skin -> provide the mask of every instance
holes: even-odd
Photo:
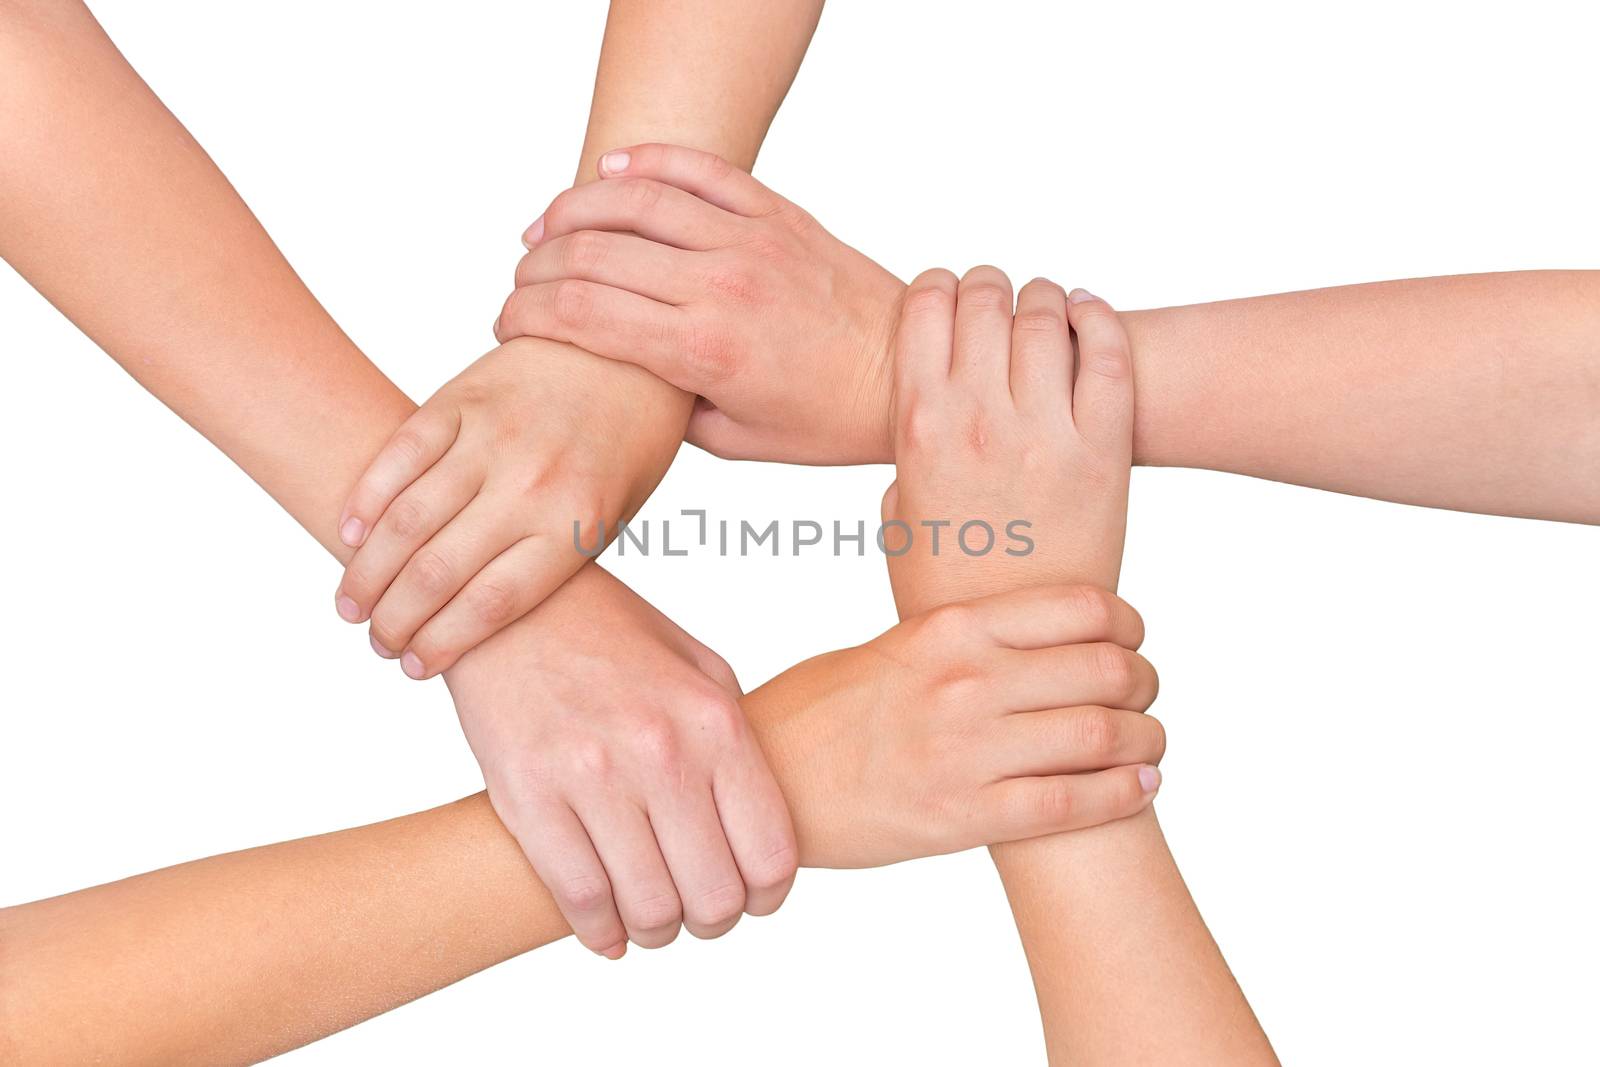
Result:
[[[1011,589],[1072,574],[1078,580],[1113,589],[1120,570],[1133,443],[1134,383],[1127,338],[1110,306],[1079,289],[1070,297],[1044,279],[1029,283],[1015,299],[1005,274],[986,266],[958,281],[947,271],[928,271],[913,283],[905,299],[895,344],[897,480],[885,497],[885,516],[912,525],[949,516],[1030,516],[1038,549],[1023,561],[997,553],[934,552],[926,539],[888,561],[898,609],[908,615],[988,590]],[[1082,833],[995,846],[991,852],[1007,890],[1035,982],[1051,1064],[1276,1064],[1276,1058],[1194,905],[1163,838],[1151,807],[1129,818]],[[1107,649],[1098,666],[1098,703],[1140,711],[1155,698],[1155,681],[1126,650]]]
[[[1600,476],[1600,434],[1600,271],[1531,271],[1376,283],[1123,314],[1140,395],[1134,426],[1135,462],[1225,471],[1411,504],[1600,524]],[[694,154],[659,144],[622,148],[629,165],[606,173],[607,181],[660,190],[623,197],[592,187],[559,197],[557,219],[518,269],[519,288],[502,311],[497,337],[534,333],[576,342],[601,355],[636,363],[707,400],[691,422],[689,440],[725,457],[820,463],[893,462],[891,340],[886,329],[906,291],[892,276],[827,233],[794,204]],[[839,314],[818,330],[818,308]]]
[[[0,912],[0,1057],[9,1063],[225,1064],[254,1062],[342,1029],[513,956],[565,937],[571,928],[482,793],[443,807],[370,826],[201,860]],[[791,804],[804,864],[833,867],[873,866],[1126,816],[1150,803],[1139,772],[1163,754],[1161,724],[1139,713],[1079,705],[1095,681],[1073,662],[1087,650],[1141,639],[1143,623],[1126,603],[1092,588],[1055,587],[978,600],[903,623],[869,643],[802,663],[744,698],[745,711]]]
[[[398,657],[409,677],[427,678],[538,605],[585,560],[573,543],[575,522],[585,546],[609,540],[658,484],[681,442],[693,399],[641,369],[573,352],[552,360],[500,349],[467,368],[408,420],[357,481],[340,515],[341,538],[360,545],[334,597],[341,618],[369,622],[375,652]],[[585,943],[609,956],[621,953],[624,937],[648,948],[673,940],[680,919],[696,937],[720,937],[744,914],[767,915],[782,903],[795,869],[792,835],[775,784],[725,694],[649,700],[643,721],[629,703],[590,707],[583,684],[567,685],[567,705],[592,714],[565,727],[512,720],[501,710],[545,683],[508,678],[488,694],[453,691],[465,719],[492,716],[494,723],[468,733],[480,758],[497,767],[489,786],[497,807],[516,826],[539,827],[519,834],[539,874],[563,888],[559,898]],[[750,167],[805,53],[821,11],[821,0],[792,0],[756,6],[709,0],[664,5],[625,0],[611,5],[577,181],[593,181],[601,145],[663,132]],[[617,747],[632,728],[673,735],[692,753],[673,773],[640,763],[626,798],[595,789],[589,770],[596,757],[621,764],[628,755]],[[654,657],[647,650],[629,669],[641,678]],[[704,735],[717,743],[710,751],[692,741]]]
[[[416,409],[352,343],[310,295],[215,165],[129,66],[82,4],[7,0],[0,7],[0,144],[0,254],[144,386],[239,464],[343,563],[354,555],[337,532],[349,523],[345,505],[363,471]],[[783,800],[737,707],[737,685],[725,663],[589,564],[528,613],[463,655],[444,674],[496,808],[587,947],[620,957],[630,935],[651,946],[672,940],[680,917],[700,937],[726,932],[742,914],[774,911],[789,890],[798,857]],[[819,5],[808,1],[762,8],[702,0],[670,7],[625,1],[613,6],[591,118],[590,143],[669,135],[735,159],[751,160],[809,39]],[[671,460],[691,403],[648,373],[549,340],[521,339],[490,354],[487,366],[520,365],[517,402],[542,404],[552,440],[571,446],[554,467],[570,478],[605,470],[632,488],[600,496],[621,508]],[[685,754],[680,788],[667,789],[660,774],[639,781],[622,806],[590,784],[580,754],[611,750],[625,715],[640,732],[708,738]],[[563,420],[575,411],[603,424],[626,412],[621,455],[574,456],[600,439]],[[717,34],[747,34],[762,50],[730,63]],[[648,829],[655,817],[674,824],[671,860]],[[610,634],[568,626],[578,616],[610,619]],[[717,816],[719,802],[748,816],[725,826]],[[486,621],[504,605],[487,596],[476,605]],[[583,171],[591,174],[597,150],[585,149]]]

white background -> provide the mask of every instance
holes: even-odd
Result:
[[[1594,1062],[1598,875],[1589,767],[1595,747],[1600,534],[1591,528],[1426,511],[1206,473],[1137,471],[1123,592],[1146,616],[1171,741],[1162,818],[1199,904],[1282,1056],[1295,1064]],[[1043,273],[1135,308],[1401,276],[1597,264],[1596,23],[1583,4],[990,3],[840,3],[828,11],[757,173],[898,274],[993,261],[1020,279]],[[383,819],[481,788],[441,683],[411,684],[333,614],[334,565],[259,490],[116,369],[17,278],[0,268],[5,604],[0,616],[0,904],[33,899],[203,855]],[[516,237],[570,176],[585,120],[604,4],[103,3],[95,5],[116,41],[234,180],[317,294],[379,365],[419,399],[482,351],[520,249]],[[1025,964],[992,866],[982,852],[868,872],[805,872],[786,909],[710,945],[687,940],[612,966],[566,941],[287,1057],[288,1063],[1038,1063],[1043,1049]],[[733,663],[748,688],[805,656],[865,639],[894,621],[880,559],[728,558],[623,560],[618,573]],[[871,520],[890,472],[728,465],[687,449],[645,514]]]

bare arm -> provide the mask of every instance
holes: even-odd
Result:
[[[367,827],[197,861],[52,899],[0,910],[0,1061],[34,1064],[252,1062],[334,1032],[569,933],[569,925],[482,793],[445,807]],[[810,866],[865,867],[1119,817],[1144,802],[1117,786],[1138,771],[1118,763],[1153,759],[1162,739],[1155,722],[1129,712],[1129,731],[1118,749],[1083,739],[1085,713],[1061,712],[1050,725],[1048,740],[1019,758],[1020,739],[1038,737],[1013,713],[1020,699],[1040,697],[1040,664],[1070,653],[1076,642],[1138,629],[1138,618],[1125,604],[1100,602],[1068,587],[965,604],[967,624],[914,619],[862,646],[807,660],[742,699],[745,712],[794,813],[802,860]],[[1037,646],[1030,656],[1007,649],[992,635],[1026,631]],[[981,670],[989,674],[980,700],[960,678]]]
[[[578,186],[598,179],[598,161],[605,152],[647,138],[680,141],[718,154],[747,171],[753,166],[764,136],[798,70],[821,13],[822,0],[790,0],[755,5],[734,0],[684,0],[666,6],[649,0],[615,0],[610,8],[587,130],[576,177]],[[615,394],[619,407],[654,413],[647,429],[657,451],[669,458],[683,438],[694,397],[647,373],[590,359],[583,376],[588,388]],[[529,238],[537,241],[543,217],[531,226]]]
[[[0,15],[0,254],[153,394],[224,451],[337,556],[349,554],[334,535],[337,511],[361,467],[414,406],[356,347],[308,292],[221,172],[132,69],[82,4],[8,0]]]
[[[1537,271],[1392,281],[1125,314],[1132,343],[1138,391],[1134,454],[1139,463],[1214,469],[1371,497],[1460,510],[1600,524],[1600,271]]]
[[[1600,271],[1540,271],[1393,281],[1125,314],[1139,387],[1134,461],[1144,464],[1201,467],[1435,507],[1595,523],[1600,510]],[[499,337],[541,333],[578,343],[603,356],[637,362],[716,405],[695,413],[688,439],[722,456],[810,463],[892,462],[889,422],[893,402],[887,329],[906,288],[883,269],[826,232],[795,205],[736,175],[709,180],[706,160],[681,148],[645,145],[633,153],[627,178],[677,188],[728,210],[689,214],[680,199],[663,197],[619,211],[592,189],[568,199],[561,218],[518,270],[521,286],[502,313]],[[548,237],[580,228],[666,233],[691,227],[701,241],[694,254],[665,257],[635,243],[614,243],[583,275],[616,310],[656,344],[618,343],[630,331],[560,320],[540,294],[575,274]],[[714,341],[720,359],[708,365],[658,327],[669,318]],[[663,280],[661,264],[679,265]]]
[[[225,178],[124,60],[82,4],[5,0],[0,18],[0,253],[155,395],[227,453],[342,561],[354,554],[339,536],[344,503],[361,472],[415,408],[349,341],[302,285]],[[794,847],[780,798],[734,706],[732,673],[713,653],[618,593],[614,583],[555,538],[561,573],[544,602],[506,613],[504,594],[468,604],[474,618],[514,624],[475,646],[444,673],[498,811],[592,949],[616,956],[625,949],[630,904],[673,896],[671,875],[697,903],[688,917],[692,930],[709,936],[732,925],[743,906],[768,911],[782,899],[794,869]],[[685,856],[685,871],[653,867],[618,890],[621,909],[583,825],[552,823],[545,810],[582,798],[611,804],[576,763],[580,745],[608,745],[605,716],[631,717],[630,724],[707,740],[694,772],[711,790],[715,774],[747,771],[725,790],[730,807],[747,816],[726,842],[700,825],[717,817],[709,800],[685,814],[656,813],[721,847]],[[742,5],[697,3],[664,8],[625,4],[601,86],[601,137],[631,106],[606,88],[613,83],[678,115],[672,131],[688,137],[706,101],[672,97],[697,85],[714,85],[744,120],[717,119],[709,136],[717,149],[750,159],[804,48],[803,39],[718,79],[705,71],[725,48],[712,31],[739,31]],[[547,466],[583,483],[590,449],[618,462],[635,501],[649,494],[681,438],[688,397],[656,402],[664,387],[648,374],[546,340],[524,339],[503,347],[545,414],[584,412],[589,430],[609,417],[623,426],[616,435],[581,432],[557,442],[584,454]],[[569,639],[563,619],[604,613],[631,635],[585,663],[560,654]],[[645,808],[665,802],[658,768],[646,761],[631,778]],[[668,76],[658,46],[708,80]],[[676,916],[651,915],[653,940],[677,931]],[[647,834],[651,821],[606,807],[605,814]],[[620,491],[581,484],[575,487],[622,507]],[[560,781],[561,796],[530,795],[527,784]],[[775,29],[747,14],[759,42]],[[599,830],[601,850],[624,844]],[[548,417],[523,421],[548,428],[564,421]]]
[[[1069,297],[1048,281],[1031,281],[1015,299],[1006,276],[983,266],[958,281],[946,271],[927,271],[913,283],[905,301],[895,347],[897,481],[885,498],[885,516],[915,526],[936,517],[969,516],[1000,526],[1009,517],[1027,515],[1036,544],[1026,558],[934,552],[927,541],[887,561],[902,616],[979,593],[1068,579],[1113,589],[1119,576],[1126,512],[1134,401],[1126,338],[1108,306],[1080,291]],[[991,849],[1013,909],[1036,987],[1051,1064],[1252,1064],[1276,1061],[1184,884],[1149,806],[1129,818],[1087,831],[998,845]],[[1154,671],[1134,653],[1107,645],[1094,683],[1077,694],[1084,704],[1143,711],[1155,697]]]

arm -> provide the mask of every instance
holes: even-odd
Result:
[[[0,7],[0,255],[146,388],[233,459],[334,555],[348,556],[335,533],[337,510],[364,463],[414,406],[370,363],[311,296],[220,171],[117,51],[82,4],[8,0]]]
[[[236,461],[339,559],[351,561],[354,547],[341,538],[343,505],[360,473],[415,410],[318,306],[218,169],[130,68],[82,4],[5,0],[0,18],[0,253],[147,388]],[[794,872],[795,849],[781,797],[737,711],[733,674],[716,655],[617,592],[616,584],[572,550],[565,534],[547,561],[569,579],[521,626],[478,644],[445,675],[493,801],[588,947],[620,956],[631,933],[645,944],[664,944],[678,930],[678,894],[691,930],[709,937],[730,927],[742,911],[769,912],[781,902]],[[571,446],[554,466],[558,502],[596,493],[618,511],[653,488],[682,432],[682,417],[632,395],[617,380],[658,388],[647,373],[531,338],[492,352],[496,365],[532,368],[524,380],[541,411],[530,425],[569,428],[551,445]],[[646,761],[621,789],[601,790],[583,770],[581,751],[613,751],[637,729],[685,742],[680,777],[704,787],[671,811],[673,776]],[[605,618],[621,629],[614,644],[583,660],[566,655],[573,617]],[[691,4],[667,20],[686,59],[713,54],[714,42],[697,39]],[[492,634],[521,612],[505,612],[506,598],[483,596],[469,607]],[[669,873],[655,852],[651,826],[679,829],[680,860]],[[594,842],[646,857],[613,882]],[[743,99],[763,129],[782,92],[764,98],[752,88]],[[621,488],[590,484],[597,444]],[[572,808],[594,813],[590,823],[552,821],[552,812]],[[621,434],[593,432],[606,415],[627,425]],[[717,800],[746,819],[718,825]],[[719,150],[740,154],[733,141],[712,141]],[[643,31],[626,19],[624,40]]]
[[[1536,271],[1385,282],[1124,314],[1139,391],[1134,460],[1143,464],[1207,468],[1414,504],[1600,524],[1600,384],[1600,271]],[[668,197],[608,221],[594,192],[567,200],[561,221],[525,259],[498,329],[500,338],[541,331],[644,366],[715,403],[691,422],[689,439],[727,457],[816,462],[890,462],[893,456],[888,419],[893,400],[884,318],[892,316],[905,288],[873,262],[826,233],[796,206],[738,174],[704,180],[705,162],[677,148],[646,146],[632,153],[627,175],[695,194],[723,210],[704,247],[635,269],[649,247],[615,245],[591,267],[564,256],[558,236],[586,228],[630,227],[641,233],[673,226],[684,207]],[[657,330],[655,344],[640,344],[623,329],[560,322],[541,292],[577,277],[596,287],[596,304],[621,291],[653,299],[617,306],[613,316],[649,324],[666,304],[686,313],[698,339],[712,338],[722,359],[710,366]],[[819,325],[819,305],[832,313]]]
[[[1108,306],[1079,290],[1068,296],[1050,282],[1031,281],[1015,301],[1007,278],[992,268],[976,268],[959,283],[948,272],[928,271],[910,287],[896,338],[895,483],[885,498],[885,515],[916,527],[926,520],[959,516],[999,525],[1025,516],[1035,548],[1023,558],[991,553],[975,558],[922,544],[888,560],[897,603],[903,616],[962,598],[1066,577],[1113,589],[1120,571],[1131,457],[1134,392],[1126,340]],[[1182,881],[1150,806],[1129,818],[1088,831],[1002,845],[992,848],[1029,959],[1052,1064],[1270,1064],[1276,1059]],[[1121,649],[1105,648],[1094,679],[1075,695],[1082,704],[1141,711],[1155,698],[1155,681],[1147,663]],[[1160,778],[1148,767],[1151,791]]]
[[[440,808],[371,826],[197,861],[86,890],[0,911],[0,1058],[9,1063],[243,1063],[257,1060],[332,1033],[515,955],[566,936],[569,926],[482,794]],[[744,709],[793,808],[805,864],[863,868],[1118,817],[1145,801],[1124,787],[1142,761],[1156,758],[1162,738],[1158,724],[1132,712],[1117,746],[1089,742],[1082,711],[1064,711],[1039,722],[1012,713],[1022,692],[1040,690],[1040,665],[1087,640],[1136,640],[1142,624],[1126,604],[1073,588],[991,598],[965,606],[965,621],[947,616],[907,622],[867,644],[802,663],[743,699]],[[953,677],[953,669],[988,675],[981,700]],[[1006,657],[1003,642],[1030,641],[1032,653]]]
[[[1534,271],[1383,282],[1126,314],[1139,392],[1134,448],[1140,463],[1214,469],[1400,502],[1515,516],[1600,524],[1600,271]]]
[[[500,627],[531,610],[582,562],[569,530],[577,520],[585,544],[603,545],[656,488],[683,438],[694,398],[636,367],[546,341],[538,358],[493,352],[439,391],[375,459],[354,489],[339,522],[342,535],[357,551],[336,594],[337,610],[350,623],[370,623],[374,642],[393,653],[411,678],[430,678]],[[601,154],[648,132],[702,145],[748,169],[801,61],[820,14],[821,0],[793,0],[757,5],[719,0],[671,3],[619,0],[611,6],[578,177],[579,185],[598,178]],[[557,300],[556,313],[572,321],[593,321],[597,315],[578,292]],[[536,242],[546,222],[541,215],[523,240]],[[607,190],[627,200],[636,190],[614,182]]]

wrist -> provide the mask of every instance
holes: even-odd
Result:
[[[881,298],[868,316],[869,325],[862,343],[860,384],[861,410],[856,451],[862,458],[859,462],[894,464],[894,346],[901,305],[908,287],[896,281],[894,290]]]
[[[1133,463],[1142,466],[1205,466],[1196,450],[1208,422],[1218,418],[1217,410],[1195,402],[1201,384],[1195,364],[1183,358],[1179,340],[1186,334],[1182,319],[1188,309],[1180,307],[1127,312],[1120,315],[1128,336],[1135,381],[1135,408],[1133,442]]]

